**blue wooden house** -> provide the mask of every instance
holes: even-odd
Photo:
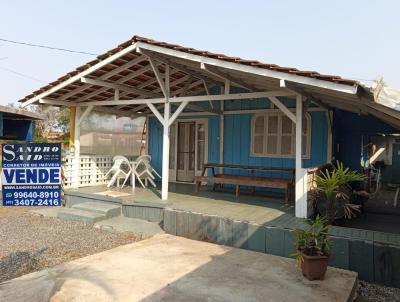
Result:
[[[309,193],[315,168],[337,159],[353,169],[361,169],[379,154],[387,165],[391,182],[400,182],[396,162],[400,162],[400,93],[388,95],[382,85],[367,86],[355,80],[224,55],[135,36],[129,40],[20,100],[24,106],[33,105],[70,107],[72,144],[65,168],[68,187],[66,194],[68,213],[80,216],[79,203],[99,201],[120,205],[123,216],[149,220],[161,224],[167,233],[287,257],[293,250],[292,229],[299,227],[310,213]],[[138,141],[146,141],[146,153],[152,156],[151,164],[161,175],[161,189],[136,188],[132,177],[132,188],[106,188],[104,175],[112,165],[112,156],[89,156],[80,154],[80,124],[93,110],[118,116],[141,117],[146,119],[146,136]],[[400,287],[398,275],[400,243],[399,235],[333,226],[329,235],[334,241],[330,265],[358,272],[361,279]],[[281,200],[258,195],[242,194],[236,199],[232,193],[224,194],[201,188],[201,192],[194,193],[193,181],[208,184],[202,177],[212,177],[213,169],[203,172],[206,166],[213,166],[216,173],[224,176],[218,180],[229,180],[236,190],[255,187],[259,190],[281,191],[284,184],[292,184],[293,199],[286,205]]]
[[[161,199],[168,200],[168,186],[170,182],[194,183],[196,177],[203,174],[203,165],[211,163],[220,165],[219,169],[222,174],[289,180],[291,169],[295,171],[294,186],[296,217],[308,217],[307,193],[309,169],[321,166],[336,159],[355,169],[360,168],[362,150],[367,136],[378,133],[396,133],[400,127],[400,112],[380,102],[378,90],[354,80],[286,67],[212,53],[135,36],[133,38],[35,92],[21,100],[24,106],[38,104],[70,107],[74,113],[72,127],[74,131],[75,183],[79,186],[79,124],[93,110],[124,116],[145,116],[147,120],[147,152],[152,158],[152,164],[162,175]],[[253,167],[251,169],[232,169],[225,166]]]

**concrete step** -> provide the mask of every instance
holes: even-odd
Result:
[[[121,207],[122,206],[111,203],[89,202],[82,202],[84,203],[75,204],[70,208],[86,211],[95,213],[105,215],[106,218],[116,217],[121,215]]]
[[[138,236],[140,236],[142,239],[150,237],[155,235],[164,233],[163,229],[161,228],[159,224],[139,219],[125,217],[119,216],[120,217],[115,217],[97,222],[93,226],[104,230],[120,232],[131,232]]]
[[[97,213],[92,211],[88,211],[74,208],[62,208],[58,213],[57,217],[62,220],[73,221],[79,221],[83,222],[87,224],[94,224],[94,223],[108,218],[106,216],[105,214]]]

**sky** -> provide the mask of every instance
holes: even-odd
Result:
[[[279,65],[337,75],[369,83],[382,75],[386,84],[400,89],[400,20],[398,16],[400,1],[306,1],[282,1],[220,0],[184,1],[170,0],[166,1],[80,0],[59,1],[54,0],[18,1],[0,1],[0,38],[100,54],[131,38],[134,34],[171,43]],[[0,105],[14,102],[90,60],[93,56],[15,45],[0,41]]]

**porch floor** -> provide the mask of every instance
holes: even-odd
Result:
[[[90,198],[95,198],[96,195],[118,200],[124,204],[139,204],[160,207],[164,207],[209,215],[214,215],[240,221],[248,222],[269,227],[277,227],[283,229],[290,229],[303,228],[306,226],[304,219],[296,218],[294,214],[294,202],[285,205],[283,195],[267,195],[263,192],[256,192],[256,195],[246,194],[245,190],[243,194],[236,198],[233,191],[228,189],[224,190],[213,191],[208,187],[202,187],[200,193],[195,193],[194,184],[170,183],[169,188],[169,197],[167,201],[161,201],[161,188],[155,188],[157,189],[136,187],[134,195],[132,192],[132,188],[128,186],[122,189],[119,189],[115,187],[107,188],[106,185],[84,187],[77,189],[70,189],[67,191],[79,195],[90,195]],[[388,232],[387,225],[382,228],[383,224],[379,223],[380,228],[367,222],[363,224],[359,224],[360,220],[354,220],[342,225],[332,226],[329,233],[334,237],[349,238],[360,240],[372,241],[400,246],[400,231],[397,230]]]
[[[144,189],[140,187],[136,187],[134,195],[131,187],[125,187],[121,189],[114,187],[108,189],[105,185],[99,186],[85,187],[70,191],[78,191],[79,193],[104,195],[121,199],[124,204],[129,204],[133,203],[161,205],[167,207],[180,210],[184,210],[212,215],[217,215],[236,220],[246,221],[262,225],[267,225],[291,227],[296,227],[303,223],[301,219],[294,217],[294,204],[285,205],[283,197],[277,194],[273,195],[266,195],[260,192],[256,192],[256,196],[244,193],[240,197],[236,198],[232,190],[219,191],[213,191],[206,187],[202,187],[200,193],[195,193],[195,187],[193,184],[169,183],[169,196],[167,201],[160,200],[161,192],[160,188],[154,189],[150,188]]]

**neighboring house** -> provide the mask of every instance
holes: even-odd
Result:
[[[116,132],[106,133],[89,132],[81,135],[81,153],[89,154],[102,155],[122,155],[120,154],[129,155],[139,155],[141,146],[142,145],[140,133],[120,133]]]
[[[13,140],[32,141],[34,133],[34,121],[45,119],[42,115],[25,110],[15,108],[8,106],[0,106],[0,139],[5,140]]]

